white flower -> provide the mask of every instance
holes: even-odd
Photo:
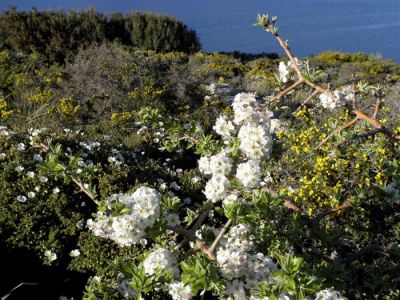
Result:
[[[211,174],[214,175],[228,175],[232,169],[233,161],[225,151],[223,151],[219,153],[210,157],[210,166]]]
[[[147,275],[152,275],[160,271],[163,271],[174,267],[176,263],[176,260],[172,253],[166,249],[162,248],[159,248],[149,254],[143,262],[143,266],[145,271]]]
[[[108,158],[108,162],[111,163],[115,163],[117,161],[115,157],[113,156],[109,156]]]
[[[204,174],[209,175],[211,174],[210,161],[210,159],[209,158],[204,156],[205,157],[201,157],[198,161],[198,164],[200,172]]]
[[[130,246],[138,242],[145,234],[146,228],[152,226],[160,215],[160,208],[161,196],[156,190],[146,187],[140,187],[132,195],[124,194],[114,194],[106,199],[106,205],[111,211],[115,205],[121,206],[122,205],[129,209],[129,213],[116,216],[109,216],[98,210],[96,220],[88,219],[87,224],[88,228],[97,236],[108,238],[113,240],[121,246]]]
[[[278,119],[275,118],[270,120],[270,132],[271,134],[276,133],[276,131],[282,128],[282,122]]]
[[[227,121],[223,116],[219,116],[219,117],[216,121],[216,123],[213,128],[216,132],[218,134],[224,138],[229,138],[231,135],[235,130],[235,128],[232,122],[231,121]]]
[[[223,203],[224,205],[228,205],[232,204],[238,200],[238,196],[235,194],[230,194],[224,198]]]
[[[224,150],[221,152],[208,158],[206,157],[201,157],[198,162],[199,164],[199,169],[203,174],[212,175],[227,175],[230,173],[233,163],[233,161]]]
[[[34,154],[33,159],[35,162],[39,162],[39,163],[43,162],[43,157],[42,159],[41,155],[37,154]]]
[[[194,184],[198,183],[198,181],[199,183],[201,179],[197,176],[195,176],[191,178],[191,182]]]
[[[73,249],[75,250],[71,250],[69,254],[70,257],[76,257],[80,255],[81,254],[79,249]]]
[[[240,93],[235,96],[232,106],[234,110],[234,123],[238,125],[242,124],[243,122],[251,120],[252,117],[254,113],[254,107],[256,103],[256,99],[254,94],[246,93]]]
[[[238,280],[239,279],[236,279],[231,282],[228,282],[226,288],[226,293],[233,296],[233,299],[238,300],[247,299],[244,287],[244,283],[243,282]]]
[[[182,282],[174,281],[169,284],[169,294],[172,296],[173,300],[186,300],[191,299],[192,295],[193,296],[191,287],[188,285],[184,285]]]
[[[44,254],[48,261],[51,262],[57,259],[57,257],[56,253],[55,253],[50,250],[46,250]]]
[[[27,148],[26,147],[24,143],[19,143],[17,146],[17,150],[22,151],[23,151]]]
[[[53,194],[58,194],[60,191],[61,190],[57,187],[56,187],[52,190]]]
[[[32,192],[28,192],[27,196],[29,197],[27,198],[34,198],[36,194],[35,192],[31,191]]]
[[[15,171],[20,172],[21,172],[25,169],[24,168],[23,166],[17,166],[15,169]]]
[[[17,201],[21,202],[22,203],[26,202],[27,201],[27,197],[23,195],[20,195],[16,197]]]
[[[279,77],[282,82],[285,83],[289,80],[288,79],[287,77],[289,73],[289,70],[286,64],[282,61],[279,64]]]
[[[223,199],[230,186],[228,179],[225,176],[221,175],[215,175],[208,181],[205,187],[204,193],[207,199],[214,203],[218,201]]]
[[[240,183],[246,188],[252,188],[258,185],[260,180],[261,172],[260,167],[258,162],[252,160],[245,163],[239,164],[237,168],[236,178],[238,179],[239,183]]]
[[[322,290],[317,293],[316,296],[315,300],[344,300],[345,298],[341,296],[340,292],[327,289],[323,290]]]
[[[253,123],[247,123],[241,127],[239,131],[238,136],[240,140],[240,149],[247,157],[252,159],[261,158],[265,156],[269,156],[271,152],[272,148],[272,139],[269,134],[262,125],[258,125]]]
[[[44,176],[39,176],[39,180],[43,183],[44,183],[48,182],[48,178]]]
[[[333,93],[333,95],[327,93],[323,93],[319,96],[322,107],[332,110],[338,106],[342,105],[344,102],[344,94],[343,94],[337,90],[336,89]]]
[[[35,174],[34,172],[30,171],[31,172],[27,172],[27,176],[30,178],[34,178]]]
[[[6,154],[4,153],[0,153],[0,160],[4,160],[6,158]]]
[[[178,215],[176,214],[168,214],[165,218],[165,219],[167,222],[169,226],[176,226],[180,224],[181,222]]]

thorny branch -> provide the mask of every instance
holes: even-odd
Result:
[[[314,96],[318,93],[323,93],[328,95],[334,99],[337,99],[337,97],[331,90],[314,83],[303,75],[301,70],[297,63],[295,58],[292,53],[289,47],[287,42],[282,39],[277,32],[274,23],[267,23],[262,25],[267,32],[271,32],[278,42],[291,62],[294,69],[298,77],[298,81],[297,81],[291,86],[270,99],[269,103],[279,99],[298,86],[303,83],[307,84],[309,86],[316,92],[317,92]],[[356,107],[355,102],[351,105],[348,103],[344,104],[344,107],[351,112],[357,117],[357,121],[363,120],[374,127],[381,130],[381,132],[391,138],[396,140],[400,140],[400,134],[397,134],[393,131],[384,126],[376,117],[380,107],[380,100],[378,100],[375,107],[375,110],[372,116],[370,116],[362,111]]]

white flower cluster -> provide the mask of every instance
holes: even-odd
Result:
[[[164,271],[172,268],[175,274],[180,271],[176,268],[176,263],[177,263],[176,259],[172,253],[166,249],[162,248],[158,248],[149,254],[143,262],[143,266],[146,274],[153,275],[160,271]]]
[[[223,276],[228,282],[225,293],[229,296],[235,299],[245,299],[250,290],[258,287],[260,282],[269,282],[269,276],[272,270],[278,269],[270,258],[261,253],[254,253],[253,249],[254,245],[253,238],[250,234],[250,226],[239,224],[231,228],[226,238],[221,241],[221,245],[216,252],[217,263]]]
[[[341,90],[337,89],[331,94],[325,93],[320,94],[319,98],[321,104],[323,108],[332,110],[339,106],[345,105],[346,101],[351,101],[355,99],[355,95],[351,87],[347,86],[345,86],[340,89]]]
[[[271,112],[267,111],[262,111],[257,107],[257,103],[255,95],[250,93],[241,93],[236,95],[232,104],[234,115],[233,122],[222,116],[217,119],[214,129],[224,140],[227,146],[219,153],[210,157],[201,157],[198,161],[200,173],[212,176],[206,184],[204,192],[206,198],[212,202],[216,202],[222,200],[229,194],[230,188],[229,178],[235,177],[244,188],[253,188],[259,186],[262,174],[260,165],[262,160],[270,155],[272,149]],[[239,140],[240,158],[242,163],[238,162],[236,167],[233,160],[230,156],[230,143],[238,139]],[[233,135],[237,133],[237,138]]]
[[[260,180],[261,174],[261,170],[258,162],[253,160],[249,160],[248,162],[242,163],[237,166],[237,170],[236,177],[241,184],[246,187],[253,187],[257,186]]]
[[[48,261],[48,262],[52,262],[57,259],[57,254],[50,250],[46,250],[44,254],[44,255]]]
[[[333,93],[333,95],[327,93],[323,93],[319,96],[322,107],[328,109],[332,110],[338,106],[343,105],[344,101],[343,102],[344,96],[344,94],[343,94],[337,90],[336,89]]]
[[[279,64],[278,70],[279,72],[279,79],[283,82],[281,83],[286,83],[288,82],[290,78],[290,74],[294,69],[293,63],[290,61],[288,61],[287,65],[285,62],[281,61]],[[297,66],[301,69],[304,67],[304,62],[296,58],[294,58]]]
[[[8,137],[9,137],[15,134],[15,132],[11,131],[5,126],[0,126],[0,138],[1,136]]]
[[[139,187],[132,195],[120,194],[115,194],[107,198],[107,207],[111,212],[116,205],[123,206],[131,210],[129,213],[113,216],[100,211],[97,212],[97,216],[95,220],[89,219],[87,223],[88,228],[97,236],[112,239],[121,246],[130,246],[134,244],[145,235],[145,229],[152,226],[160,215],[160,207],[161,195],[154,189],[146,187]]]
[[[316,295],[316,296],[315,300],[345,300],[345,298],[341,296],[340,292],[327,289],[325,290],[319,291]]]
[[[91,151],[95,150],[95,149],[100,147],[102,145],[98,142],[90,142],[84,143],[86,142],[80,142],[79,145],[83,148],[89,151]]]
[[[193,296],[191,287],[188,285],[184,285],[182,282],[174,281],[169,284],[169,293],[172,297],[173,300],[189,300]]]
[[[199,169],[203,174],[216,176],[218,175],[225,176],[229,174],[232,168],[233,164],[233,160],[230,158],[228,153],[224,151],[210,157],[201,157],[198,163],[199,163]]]
[[[216,123],[214,127],[213,128],[216,132],[218,134],[224,138],[228,138],[234,133],[235,129],[235,128],[232,122],[228,120],[223,116],[219,116],[219,117],[216,121]]]

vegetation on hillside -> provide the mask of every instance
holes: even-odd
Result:
[[[10,10],[0,18],[0,36],[5,36],[0,53],[0,248],[0,296],[18,286],[6,299],[30,298],[51,299],[122,299],[325,299],[399,299],[400,223],[400,104],[400,66],[392,61],[371,55],[327,52],[302,60],[296,59],[275,30],[275,20],[260,16],[258,24],[274,35],[285,51],[286,56],[191,52],[199,48],[158,49],[162,37],[150,38],[163,18],[143,14],[103,16],[95,12],[17,12]],[[54,24],[79,20],[85,29],[71,41],[69,34],[32,42],[28,34],[11,38],[12,27],[3,23],[8,17],[19,24],[35,19],[45,32]],[[214,93],[209,88],[214,82],[236,93],[235,97]],[[122,26],[130,35],[116,37],[116,33]],[[149,31],[142,28],[153,18]],[[84,47],[77,46],[84,39]]]

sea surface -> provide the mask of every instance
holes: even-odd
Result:
[[[90,1],[82,0],[42,0],[38,1],[26,0],[0,0],[0,10],[4,11],[10,5],[16,5],[18,10],[27,10],[33,7],[40,9],[84,9],[93,7],[99,11],[106,13],[118,11],[124,13],[135,11],[148,11],[172,15],[184,22],[191,28],[195,29],[199,36],[204,50],[208,52],[237,50],[243,52],[255,53],[266,52],[282,52],[274,39],[260,28],[253,27],[257,13],[263,13],[278,16],[278,25],[281,36],[288,41],[296,56],[304,56],[330,50],[349,52],[364,52],[383,56],[394,60],[400,63],[400,0],[124,0],[94,0]]]

